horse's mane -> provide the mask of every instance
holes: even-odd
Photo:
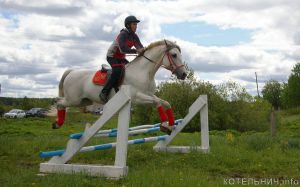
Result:
[[[167,41],[167,44],[171,46],[175,46],[179,48],[180,50],[180,47],[176,44],[175,43],[168,40],[163,39],[163,40],[153,42],[146,47],[145,50],[146,51],[153,48],[157,46],[164,45],[166,44]]]
[[[164,41],[162,40],[158,41],[157,41],[150,43],[146,48],[145,46],[145,51],[149,50],[153,48],[164,44]]]
[[[180,51],[180,47],[175,43],[168,40],[163,39],[163,40],[156,41],[151,43],[146,47],[145,46],[145,51],[149,50],[155,47],[162,45],[166,45],[166,41],[169,46],[174,46],[178,48]],[[137,57],[133,59],[130,63],[135,61],[140,57],[142,56],[138,55]]]

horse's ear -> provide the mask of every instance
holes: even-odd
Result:
[[[169,46],[165,38],[164,41],[167,47]]]

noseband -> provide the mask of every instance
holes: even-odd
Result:
[[[148,60],[153,63],[158,64],[168,70],[172,72],[172,74],[178,69],[184,66],[184,64],[178,65],[175,63],[169,51],[175,48],[177,48],[181,53],[181,49],[178,46],[174,45],[169,45],[165,39],[164,41],[167,48],[164,53],[163,57],[161,59],[158,63],[150,59],[143,54],[142,56]],[[162,65],[163,60],[166,55],[167,57],[169,62],[169,66],[166,66]]]

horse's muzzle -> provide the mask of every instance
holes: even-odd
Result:
[[[184,80],[185,80],[185,79],[187,75],[188,74],[184,72],[182,73],[177,73],[176,76],[177,74],[177,79]]]
[[[176,69],[173,73],[176,75],[177,79],[184,80],[185,80],[185,79],[187,76],[187,72],[185,67],[183,66],[181,67]]]

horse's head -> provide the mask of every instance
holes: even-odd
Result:
[[[161,65],[172,72],[172,74],[175,74],[177,78],[183,80],[185,79],[187,75],[187,71],[184,64],[182,60],[181,50],[179,46],[174,43],[171,42],[164,39],[165,45],[164,55],[162,60]]]
[[[169,70],[174,74],[176,75],[178,79],[184,80],[185,79],[187,75],[187,71],[184,64],[183,65],[182,59],[181,50],[179,46],[172,42],[165,40],[161,40],[163,41],[158,41],[150,44],[145,50],[143,54],[142,52],[138,57],[142,57],[141,56],[145,58],[149,61],[155,64],[155,70],[157,70],[161,66]]]

